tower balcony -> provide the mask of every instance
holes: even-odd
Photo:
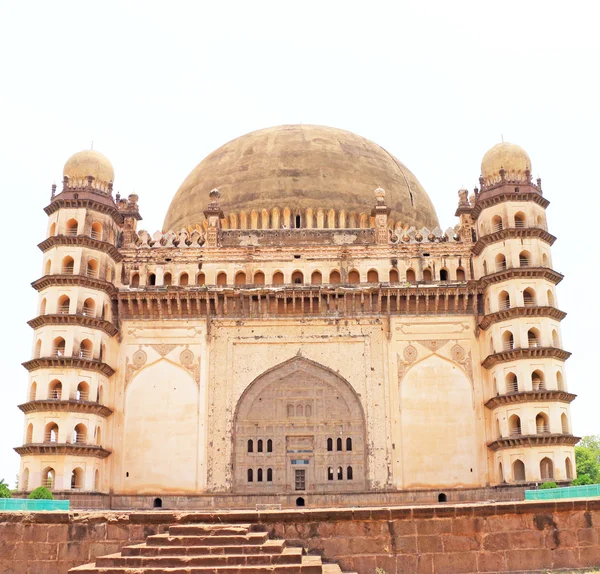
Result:
[[[536,434],[523,435],[518,433],[513,433],[507,437],[500,437],[493,441],[487,444],[488,448],[493,451],[522,447],[537,447],[549,445],[556,445],[573,446],[579,442],[580,438],[570,434],[556,433],[551,433],[545,428]]]
[[[94,317],[89,309],[83,308],[81,313],[70,314],[68,305],[58,309],[59,313],[42,315],[28,321],[28,325],[34,329],[44,326],[51,325],[71,325],[99,329],[111,337],[115,336],[120,330],[110,322],[98,317]]]
[[[519,225],[511,228],[504,228],[500,225],[493,228],[491,233],[481,236],[473,246],[472,251],[474,255],[480,255],[483,251],[485,247],[494,243],[511,239],[538,238],[550,245],[553,245],[557,238],[551,234],[544,228],[535,226],[527,227]]]
[[[41,443],[30,443],[13,449],[21,456],[32,455],[66,455],[84,457],[93,457],[103,459],[107,458],[112,452],[99,445],[95,445],[83,443],[59,443],[50,441]]]
[[[82,396],[78,399],[73,399],[61,400],[59,396],[55,393],[53,397],[46,399],[34,400],[18,405],[18,408],[25,414],[41,412],[67,412],[91,414],[97,415],[106,418],[111,415],[113,411],[108,407],[97,402],[89,401],[87,396]]]
[[[508,300],[501,305],[503,308],[499,311],[485,315],[479,322],[479,327],[485,331],[492,325],[504,321],[522,317],[545,317],[561,321],[566,317],[566,313],[552,306],[545,306],[529,305],[510,307]]]
[[[514,392],[498,395],[488,400],[484,405],[489,409],[494,409],[501,406],[505,406],[513,404],[532,402],[555,402],[570,403],[575,399],[577,395],[561,390],[545,390],[539,390],[518,392]]]
[[[21,364],[30,372],[40,369],[47,368],[53,369],[60,368],[60,369],[71,368],[91,371],[101,373],[108,377],[113,375],[115,371],[110,365],[92,357],[90,353],[82,352],[75,356],[64,356],[59,350],[54,356],[38,357]]]
[[[32,287],[39,292],[48,287],[53,286],[57,286],[61,287],[68,286],[82,286],[97,290],[103,291],[112,297],[117,295],[117,288],[110,282],[94,277],[87,276],[87,274],[72,274],[67,271],[66,273],[51,275],[47,275],[31,283]]]
[[[52,235],[37,245],[43,253],[54,247],[65,246],[79,246],[103,252],[107,254],[116,262],[122,261],[123,257],[119,250],[112,244],[103,240],[101,234],[91,231],[90,235],[79,235],[76,233],[68,233],[64,235]]]
[[[571,353],[562,349],[554,347],[546,347],[534,346],[523,348],[512,347],[512,344],[506,342],[503,350],[487,356],[485,360],[481,363],[484,368],[489,369],[497,364],[516,360],[525,359],[552,358],[564,361],[570,357]]]
[[[507,267],[490,274],[483,276],[479,279],[480,285],[485,288],[492,284],[515,279],[545,279],[556,285],[565,277],[563,275],[548,267],[542,267],[524,266],[522,267]]]

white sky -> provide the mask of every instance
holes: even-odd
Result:
[[[41,253],[36,246],[44,238],[51,183],[60,184],[64,162],[73,153],[91,146],[108,156],[115,168],[115,189],[126,195],[135,191],[140,197],[141,229],[159,230],[171,199],[185,177],[203,157],[227,141],[250,131],[283,123],[317,123],[346,129],[376,141],[413,170],[434,202],[442,228],[454,225],[458,188],[477,186],[481,156],[501,138],[522,145],[531,156],[534,177],[542,176],[545,196],[552,202],[548,212],[549,230],[559,238],[553,249],[553,267],[567,276],[558,288],[558,304],[569,315],[562,325],[564,346],[575,354],[567,363],[568,387],[579,396],[572,408],[576,434],[600,433],[598,374],[594,368],[600,312],[596,214],[599,208],[597,169],[600,154],[599,5],[595,2],[510,1],[368,2],[307,1],[299,2],[147,2],[45,2],[0,2],[0,187],[4,199],[1,298],[4,302],[2,320],[0,414],[0,475],[13,484],[19,460],[11,448],[23,442],[23,415],[15,406],[25,400],[27,375],[20,363],[31,358],[32,332],[25,322],[36,314],[37,294],[28,284],[41,275]]]

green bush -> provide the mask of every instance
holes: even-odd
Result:
[[[42,499],[53,500],[54,498],[51,492],[48,488],[40,486],[31,492],[28,498],[31,499]]]
[[[582,474],[572,481],[572,486],[580,486],[594,484],[593,480],[591,479],[589,475],[585,474]]]
[[[8,486],[4,483],[0,483],[0,498],[12,498],[12,493]]]
[[[540,489],[550,489],[557,488],[558,486],[556,482],[544,482],[540,487]]]

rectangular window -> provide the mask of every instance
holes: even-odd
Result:
[[[295,470],[295,490],[305,490],[306,483],[305,476],[306,471],[303,469],[299,469]]]
[[[309,460],[301,459],[292,459],[291,462],[294,465],[307,465],[309,464]]]

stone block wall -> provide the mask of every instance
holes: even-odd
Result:
[[[0,513],[0,571],[4,574],[65,574],[70,567],[92,561],[98,556],[118,551],[123,546],[141,542],[149,535],[165,531],[170,524],[209,522],[238,522],[263,524],[274,537],[286,538],[292,545],[301,545],[330,561],[337,561],[343,569],[365,574],[374,574],[377,566],[389,573],[447,574],[498,572],[538,572],[542,570],[591,568],[600,566],[600,499],[575,501],[537,502],[347,509],[304,509],[277,511],[146,512]]]

